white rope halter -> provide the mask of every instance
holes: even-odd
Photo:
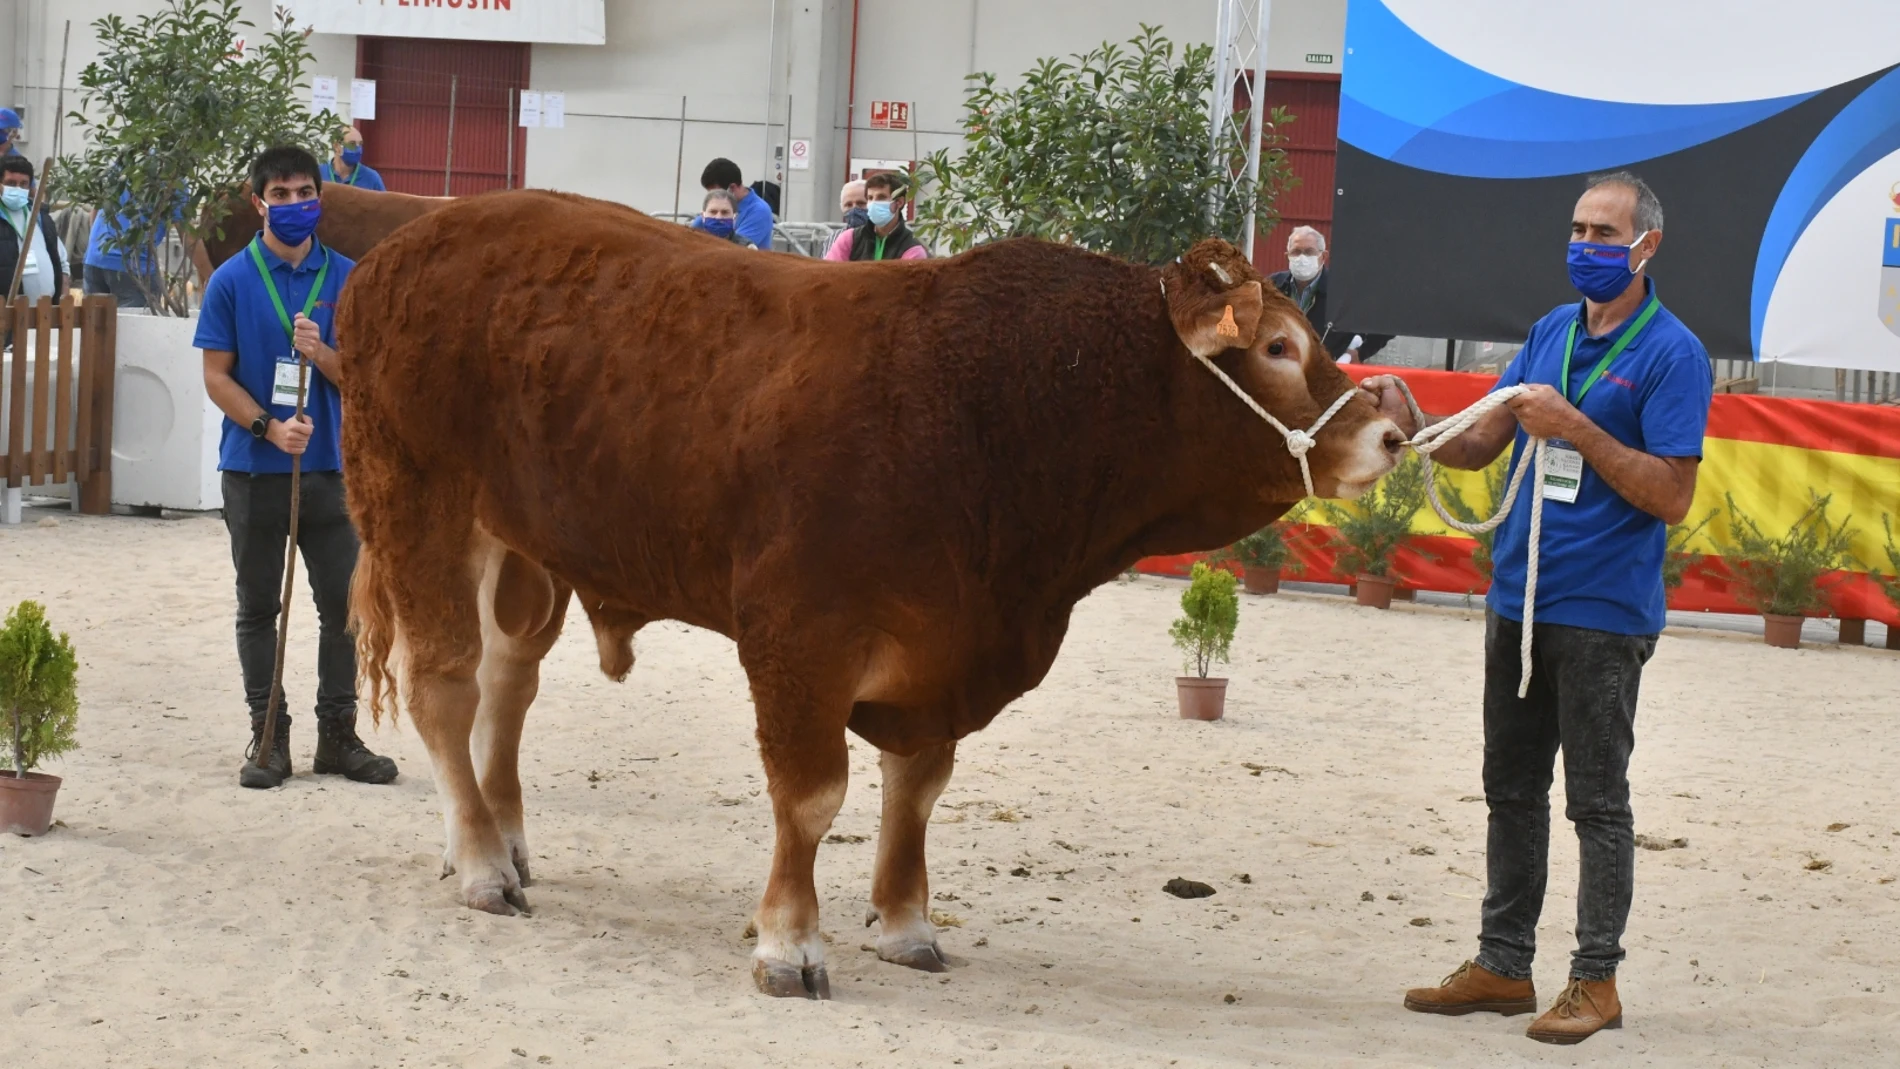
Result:
[[[1349,402],[1356,391],[1348,388],[1319,417],[1312,425],[1304,430],[1290,429],[1270,413],[1236,383],[1209,358],[1195,354],[1197,359],[1260,417],[1282,435],[1289,453],[1298,461],[1307,496],[1314,496],[1315,492],[1307,455],[1316,443],[1316,436],[1329,420]]]
[[[1535,597],[1538,577],[1547,439],[1531,437],[1533,464],[1518,463],[1496,515],[1477,523],[1466,523],[1451,515],[1439,499],[1431,455],[1492,411],[1528,390],[1525,386],[1511,386],[1489,393],[1455,416],[1427,428],[1424,415],[1403,378],[1394,377],[1420,430],[1407,444],[1419,455],[1428,500],[1438,517],[1450,527],[1472,535],[1494,530],[1509,515],[1527,472],[1535,468],[1527,561],[1520,655],[1521,673],[1518,697],[1526,698],[1532,674],[1531,654]],[[1307,430],[1290,429],[1265,409],[1207,357],[1196,355],[1197,359],[1250,408],[1284,437],[1288,452],[1298,460],[1307,496],[1315,496],[1307,454],[1313,448],[1317,434],[1350,400],[1357,390],[1343,392]]]

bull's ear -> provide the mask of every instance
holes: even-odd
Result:
[[[1195,356],[1209,357],[1231,348],[1250,349],[1264,313],[1264,297],[1261,283],[1254,279],[1235,286],[1195,285],[1196,279],[1176,276],[1168,278],[1167,295],[1169,315],[1179,338]]]

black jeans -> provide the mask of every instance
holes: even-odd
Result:
[[[1633,730],[1641,670],[1655,649],[1656,635],[1635,636],[1543,623],[1534,624],[1533,675],[1527,698],[1519,699],[1521,623],[1487,613],[1483,783],[1489,809],[1487,891],[1483,904],[1478,965],[1496,974],[1515,979],[1529,979],[1546,885],[1554,759],[1560,747],[1564,758],[1567,816],[1576,828],[1580,849],[1576,931],[1578,947],[1572,958],[1570,976],[1587,980],[1611,978],[1625,955],[1621,945],[1633,894],[1635,847],[1627,770],[1634,743]]]
[[[90,265],[84,265],[83,288],[87,295],[113,295],[117,298],[119,308],[143,308],[147,306],[143,292],[131,274],[124,271],[105,269]]]
[[[269,702],[289,526],[290,475],[225,472],[222,477],[223,515],[231,541],[237,593],[236,640],[246,699],[254,729],[263,723]],[[318,629],[318,687],[315,716],[353,725],[356,712],[356,662],[352,637],[348,632],[348,598],[360,544],[346,509],[343,475],[335,471],[302,473],[298,544],[316,605]],[[279,729],[289,723],[287,695]]]

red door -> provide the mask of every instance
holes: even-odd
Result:
[[[1293,119],[1282,131],[1289,138],[1285,148],[1298,185],[1278,197],[1276,204],[1281,220],[1273,230],[1256,237],[1254,262],[1266,274],[1286,269],[1286,237],[1295,226],[1310,225],[1331,239],[1340,87],[1338,76],[1269,72],[1267,83],[1267,101],[1270,107],[1284,107]]]
[[[377,82],[377,118],[357,123],[364,133],[365,162],[378,171],[390,190],[427,196],[463,196],[496,189],[520,187],[525,168],[526,133],[516,125],[514,108],[520,91],[529,85],[530,46],[525,43],[362,37],[358,39],[358,77]],[[513,143],[511,174],[509,142]]]

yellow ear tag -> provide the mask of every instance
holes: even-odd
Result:
[[[1221,337],[1234,338],[1239,338],[1239,331],[1234,318],[1234,313],[1232,305],[1226,305],[1223,316],[1216,328],[1216,334]]]

